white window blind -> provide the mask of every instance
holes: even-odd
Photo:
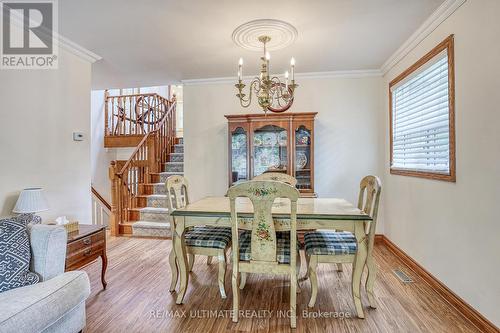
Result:
[[[447,50],[444,50],[414,73],[396,85],[392,87],[392,133],[393,137],[392,168],[407,170],[448,174],[450,170],[450,135],[449,131],[450,127],[448,59]]]

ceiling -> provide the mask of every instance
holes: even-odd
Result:
[[[271,53],[271,68],[273,73],[281,73],[285,71],[291,56],[296,57],[296,72],[313,72],[378,69],[431,14],[445,0],[278,0],[268,1],[260,0],[248,1],[226,0],[211,1],[203,0],[65,0],[59,2],[59,33],[104,58],[93,64],[92,83],[93,89],[148,86],[176,83],[186,79],[215,78],[236,76],[238,58],[245,58],[245,74],[257,73],[259,53],[242,49],[234,44],[231,38],[232,31],[241,24],[254,19],[271,18],[289,22],[298,29],[298,38],[292,46]]]

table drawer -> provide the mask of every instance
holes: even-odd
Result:
[[[105,236],[104,232],[99,232],[88,236],[72,242],[68,244],[67,249],[67,253],[70,254],[92,245],[103,241],[105,237]]]
[[[105,237],[104,233],[97,233],[81,239],[80,239],[69,244],[67,248],[66,263],[66,268],[81,262],[83,266],[87,261],[89,261],[94,259],[102,254],[105,249]]]

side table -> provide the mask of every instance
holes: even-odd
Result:
[[[87,225],[79,224],[79,230],[74,232],[68,233],[66,259],[65,270],[68,271],[79,269],[95,261],[97,258],[101,257],[102,261],[101,278],[103,289],[106,289],[107,283],[105,279],[105,275],[107,267],[106,242],[106,231],[105,226]]]

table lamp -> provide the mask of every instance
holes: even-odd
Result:
[[[47,211],[49,208],[46,200],[43,194],[43,188],[26,188],[21,192],[19,197],[13,210],[14,213],[20,213],[18,214],[27,213],[35,213],[43,211]]]

